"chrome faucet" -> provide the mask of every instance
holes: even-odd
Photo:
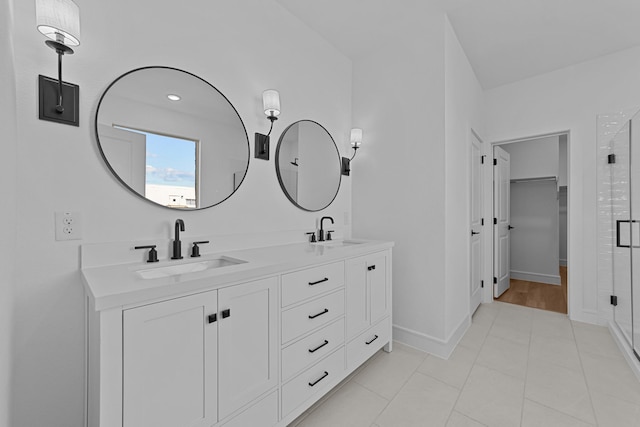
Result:
[[[173,244],[173,255],[170,259],[183,259],[181,254],[181,250],[180,231],[185,231],[185,227],[183,219],[177,219],[175,222],[175,234]]]
[[[318,241],[325,241],[324,229],[323,225],[323,221],[326,219],[330,220],[333,225],[334,223],[334,221],[332,217],[328,216],[325,216],[321,218],[320,223],[320,229],[318,233]]]

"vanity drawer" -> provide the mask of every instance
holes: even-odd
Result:
[[[281,320],[282,334],[282,343],[288,342],[314,329],[326,324],[344,315],[344,289],[330,294],[316,299],[299,306],[283,311]]]
[[[282,350],[282,379],[285,381],[307,366],[317,362],[340,346],[344,345],[344,319],[341,319],[298,341]]]
[[[347,344],[347,369],[354,369],[364,362],[374,354],[385,344],[390,341],[390,317],[387,317],[355,338]]]
[[[282,413],[283,417],[287,415],[294,409],[315,395],[322,392],[326,392],[329,386],[334,385],[343,377],[345,368],[344,367],[344,346],[317,364],[305,371],[283,386],[282,391]]]
[[[334,289],[336,289],[344,285],[344,262],[338,262],[282,275],[282,306],[284,307]]]

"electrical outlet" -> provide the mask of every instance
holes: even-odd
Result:
[[[82,238],[82,221],[80,212],[55,212],[55,237],[57,241],[68,240],[78,240]]]

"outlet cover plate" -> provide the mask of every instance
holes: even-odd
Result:
[[[80,212],[64,211],[66,212],[55,212],[55,237],[56,241],[73,240],[78,240],[82,239],[82,220]]]

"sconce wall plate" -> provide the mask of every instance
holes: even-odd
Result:
[[[255,134],[254,157],[258,159],[269,160],[270,142],[270,136],[258,133]]]
[[[350,176],[350,159],[346,157],[342,157],[342,164],[341,171],[342,175],[346,176]]]
[[[39,75],[39,119],[75,126],[79,126],[79,86],[72,83],[62,82],[62,93],[64,101],[64,111],[59,114],[56,110],[58,102],[58,80],[41,75]]]

